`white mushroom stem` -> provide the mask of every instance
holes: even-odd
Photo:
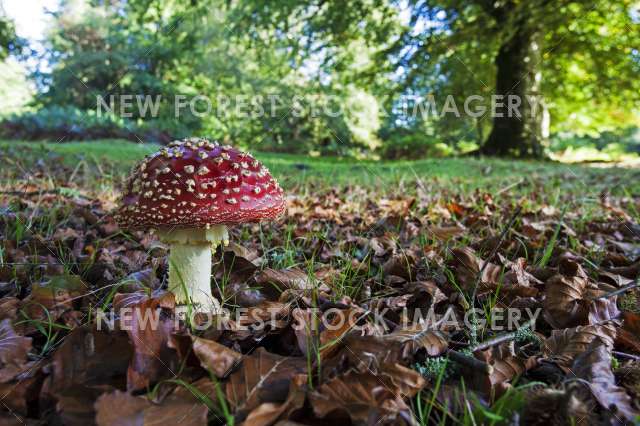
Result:
[[[170,245],[169,266],[169,290],[175,295],[177,304],[187,304],[191,303],[196,311],[220,312],[220,302],[211,294],[211,272],[212,252],[220,243],[228,244],[228,233],[225,225],[216,225],[208,228],[195,228],[164,230],[158,232],[159,238],[164,242]]]

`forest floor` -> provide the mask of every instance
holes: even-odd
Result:
[[[93,143],[23,143],[0,141],[0,423],[5,424],[226,424],[368,424],[632,424],[640,419],[640,204],[640,169],[605,166],[474,158],[433,159],[416,161],[372,162],[254,153],[280,181],[287,195],[287,213],[278,222],[232,228],[230,245],[216,253],[211,287],[229,312],[205,328],[200,317],[183,320],[166,286],[167,248],[148,233],[121,231],[110,216],[129,168],[158,146],[112,141]],[[152,313],[151,321],[127,328],[125,309]]]

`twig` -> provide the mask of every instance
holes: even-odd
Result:
[[[513,340],[516,338],[519,331],[526,328],[531,328],[535,323],[535,319],[531,319],[526,323],[515,331],[506,333],[492,338],[485,341],[471,348],[471,351],[474,352],[480,350],[484,350],[499,344]]]
[[[50,190],[28,191],[11,190],[9,191],[0,191],[0,195],[9,195],[24,196],[28,196],[46,194],[58,194],[60,193],[59,189],[52,189]]]
[[[605,299],[618,295],[622,294],[630,290],[635,288],[640,287],[640,279],[639,279],[634,283],[632,283],[617,289],[604,294],[596,298],[596,300],[601,299]]]
[[[493,367],[485,362],[477,359],[471,356],[468,356],[460,352],[450,349],[447,352],[448,357],[452,360],[458,363],[470,368],[474,370],[479,370],[484,373],[489,374],[493,373]]]
[[[525,182],[525,179],[523,177],[522,179],[507,186],[501,189],[496,192],[496,195],[500,195],[520,185]]]
[[[614,355],[618,357],[632,360],[636,361],[640,361],[640,356],[635,355],[617,351],[612,351],[612,355]]]
[[[11,190],[4,191],[0,191],[0,195],[15,196],[37,196],[51,194],[60,195],[64,197],[71,198],[71,196],[65,194],[67,188],[57,188],[53,189],[47,189],[27,191]],[[83,195],[79,194],[72,197],[78,197],[87,198]]]

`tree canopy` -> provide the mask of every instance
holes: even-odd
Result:
[[[345,2],[235,0],[139,0],[103,2],[64,0],[55,15],[47,39],[44,68],[34,74],[40,90],[32,107],[49,117],[78,116],[79,125],[109,120],[102,126],[122,128],[131,137],[163,141],[197,133],[277,151],[397,157],[480,150],[489,154],[543,156],[550,137],[622,132],[639,125],[640,15],[636,1],[460,0],[361,0]],[[116,107],[121,96],[147,95],[146,107],[124,115]],[[491,110],[513,95],[521,100],[520,116],[499,117]],[[3,45],[11,46],[10,37],[12,27],[0,22]],[[104,105],[116,104],[107,117],[95,117],[101,99]],[[194,103],[176,114],[176,97],[186,97]],[[150,114],[157,98],[161,98],[156,114]]]
[[[640,59],[637,2],[517,0],[485,1],[450,0],[323,2],[295,0],[282,2],[241,1],[236,8],[241,24],[251,26],[253,38],[261,38],[262,28],[274,28],[284,35],[293,27],[300,27],[305,37],[291,40],[297,51],[313,55],[322,50],[330,51],[323,64],[335,72],[346,69],[354,62],[354,56],[347,46],[363,42],[369,50],[370,67],[353,76],[391,104],[404,96],[433,94],[437,97],[453,96],[461,103],[471,95],[514,94],[538,98],[539,107],[532,120],[495,120],[465,117],[453,126],[475,136],[481,144],[490,128],[494,128],[486,143],[494,153],[536,154],[549,131],[594,132],[633,122],[632,111],[638,108]],[[441,133],[452,126],[452,120],[444,119],[435,123]],[[426,123],[399,121],[401,127],[421,127]],[[506,132],[500,133],[498,128],[506,123]],[[550,120],[539,115],[548,113]]]

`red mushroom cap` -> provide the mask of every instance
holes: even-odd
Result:
[[[120,226],[126,228],[139,228],[172,226],[180,228],[222,224],[235,224],[275,218],[283,213],[285,206],[282,189],[264,166],[250,155],[229,146],[223,146],[205,139],[190,138],[183,141],[177,141],[149,156],[137,165],[129,179],[116,219]]]

